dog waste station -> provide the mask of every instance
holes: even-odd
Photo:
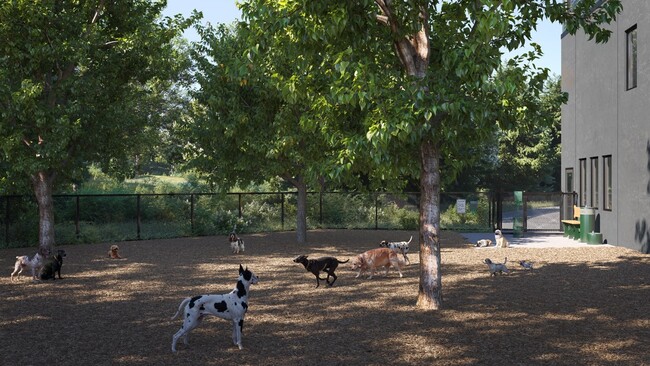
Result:
[[[580,208],[580,241],[584,243],[593,244],[602,244],[602,233],[595,232],[595,209],[592,207],[587,206]]]

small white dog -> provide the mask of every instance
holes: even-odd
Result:
[[[239,277],[235,287],[229,294],[213,295],[200,295],[184,299],[179,306],[178,310],[171,319],[175,319],[182,310],[184,318],[183,324],[179,330],[174,334],[171,349],[175,354],[177,341],[182,337],[184,338],[184,344],[188,344],[188,334],[199,325],[205,316],[213,315],[228,320],[232,320],[233,326],[232,341],[241,351],[242,347],[242,332],[245,314],[248,308],[248,294],[250,285],[258,283],[259,279],[254,273],[240,265],[239,268]]]
[[[42,254],[40,249],[35,255],[30,257],[26,255],[24,256],[16,256],[16,260],[14,270],[11,274],[11,281],[13,281],[15,275],[18,280],[22,273],[25,268],[29,268],[31,270],[32,278],[36,280],[40,279],[40,273],[42,269],[44,264],[44,260],[45,256]]]
[[[234,231],[230,233],[229,238],[229,242],[231,247],[232,253],[237,254],[245,251],[244,241],[243,241]]]
[[[496,247],[499,248],[507,248],[509,247],[509,243],[508,241],[502,233],[501,230],[497,230],[499,229],[495,230]]]
[[[380,247],[385,247],[397,252],[401,253],[404,259],[404,262],[410,264],[410,260],[408,259],[407,255],[409,251],[409,245],[412,240],[412,235],[408,241],[390,242],[385,240],[380,242]]]
[[[492,245],[492,240],[488,239],[481,239],[477,241],[475,246],[478,247],[488,247]]]
[[[506,266],[507,258],[506,256],[503,263],[494,263],[488,258],[484,259],[484,263],[488,265],[489,271],[491,276],[496,276],[497,272],[500,274],[506,273],[507,275],[509,272],[508,268]]]

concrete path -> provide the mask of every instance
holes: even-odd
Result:
[[[522,238],[515,238],[510,234],[506,234],[505,236],[509,242],[511,247],[515,248],[519,247],[524,248],[538,248],[561,247],[612,247],[606,244],[600,245],[591,245],[572,239],[565,237],[560,233],[556,234],[542,233],[536,233],[526,232]],[[475,243],[481,239],[490,239],[493,243],[493,247],[481,248],[476,249],[487,249],[494,248],[495,238],[493,233],[487,232],[489,233],[461,233],[461,235],[467,239],[469,243]]]

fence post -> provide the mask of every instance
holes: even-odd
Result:
[[[76,237],[79,238],[80,236],[80,198],[78,194],[77,194],[75,198],[76,204],[75,221],[75,225]]]
[[[523,232],[527,232],[528,209],[527,208],[528,197],[527,192],[524,192],[523,195]]]
[[[374,194],[375,198],[375,230],[378,230],[378,194],[376,193]]]
[[[281,229],[284,230],[284,208],[285,194],[283,193],[281,193]]]
[[[323,193],[321,190],[319,193],[319,225],[322,229],[323,225]]]
[[[138,194],[136,195],[137,209],[136,217],[137,231],[137,239],[140,240],[141,238],[141,196],[142,195]]]
[[[242,194],[240,193],[238,193],[238,216],[241,220],[242,216]]]
[[[191,232],[194,236],[194,230],[195,232],[194,225],[194,194],[190,194],[190,216],[191,228]]]
[[[4,222],[5,232],[5,244],[8,248],[9,244],[9,198],[10,197],[6,196],[4,197],[5,203],[5,218]]]

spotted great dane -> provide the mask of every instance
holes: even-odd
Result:
[[[184,318],[184,322],[180,329],[174,334],[172,344],[172,352],[176,352],[176,345],[178,340],[183,336],[184,342],[187,346],[189,333],[200,324],[204,316],[213,315],[228,320],[232,320],[233,326],[232,340],[234,344],[238,346],[240,350],[243,348],[241,339],[245,313],[247,312],[248,306],[248,294],[250,285],[258,283],[259,278],[254,273],[240,265],[239,270],[239,278],[235,287],[229,294],[209,295],[200,295],[189,298],[185,298],[181,303],[176,313],[171,319],[175,319],[183,310]]]

